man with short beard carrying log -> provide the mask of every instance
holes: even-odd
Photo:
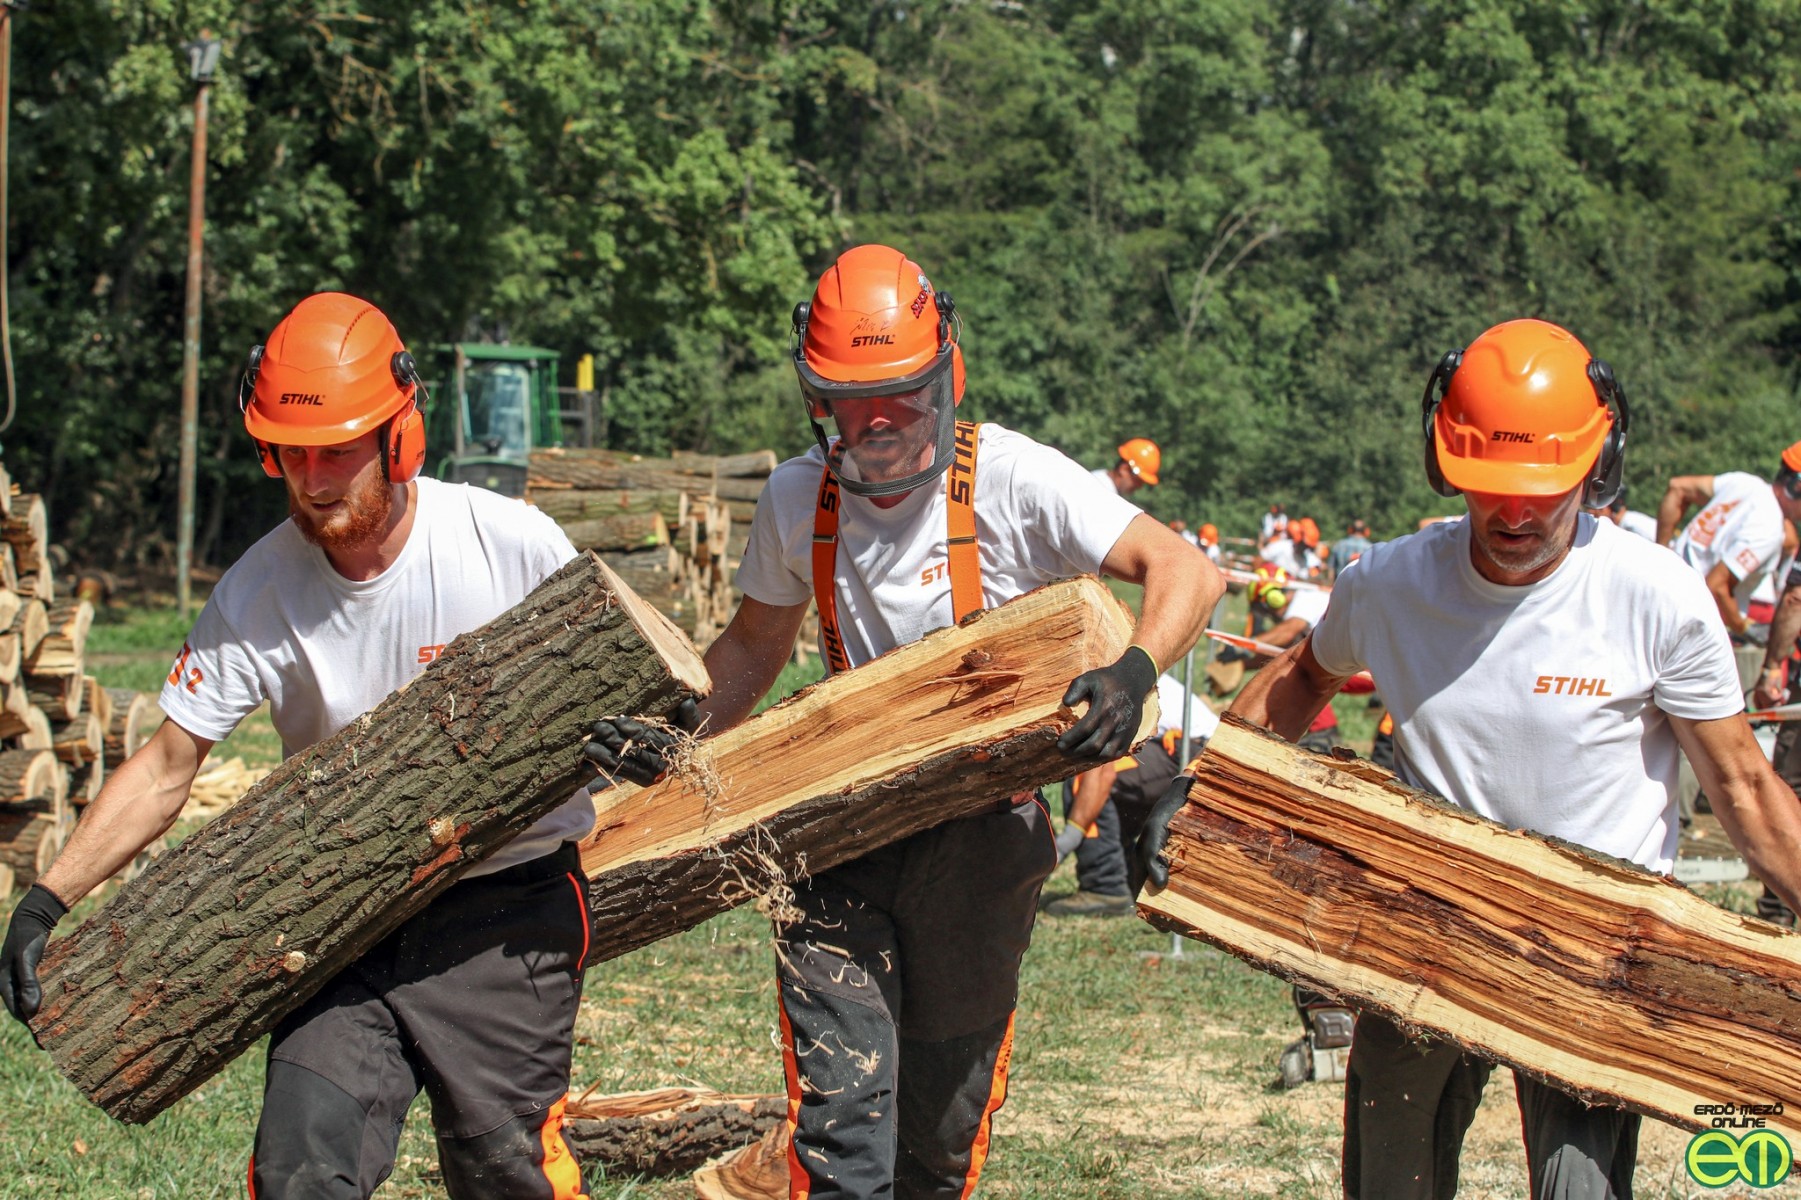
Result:
[[[1429,380],[1422,408],[1426,473],[1436,492],[1465,497],[1469,515],[1369,549],[1339,577],[1324,615],[1306,638],[1263,670],[1230,710],[1293,741],[1350,676],[1370,670],[1393,717],[1397,773],[1403,781],[1508,827],[1545,834],[1667,874],[1676,851],[1678,746],[1688,754],[1726,830],[1755,872],[1792,903],[1801,895],[1801,809],[1762,754],[1747,724],[1733,655],[1707,587],[1663,550],[1581,510],[1608,505],[1621,483],[1629,410],[1611,369],[1559,326],[1529,318],[1500,324],[1443,358]],[[1367,1011],[1358,1018],[1348,1068],[1343,1151],[1344,1194],[1354,1200],[1445,1200],[1457,1191],[1459,1150],[1493,1068],[1451,1042],[1411,1039],[1394,1023]],[[1631,1197],[1640,1118],[1621,1109],[1588,1106],[1555,1087],[1515,1074],[1532,1195],[1539,1200],[1594,1200]],[[1192,780],[1180,777],[1160,803],[1140,849],[1153,882],[1166,883],[1168,865],[1155,857]]]
[[[286,486],[291,519],[261,539],[222,577],[177,657],[158,702],[168,718],[144,747],[112,773],[58,860],[17,907],[0,952],[0,999],[23,1022],[40,1007],[36,967],[54,922],[175,822],[207,752],[265,701],[288,755],[329,737],[417,675],[451,639],[508,611],[576,553],[558,527],[533,508],[482,490],[418,477],[425,455],[421,380],[389,319],[365,300],[327,292],[302,301],[251,354],[239,398],[265,472]],[[471,870],[279,1024],[270,1039],[264,1104],[249,1175],[253,1197],[368,1197],[392,1170],[403,1116],[421,1088],[430,1094],[445,1188],[449,1196],[558,1200],[585,1195],[579,1170],[560,1133],[587,938],[587,902],[575,844],[593,824],[593,805],[581,791]]]

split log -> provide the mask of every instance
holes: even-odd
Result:
[[[622,784],[596,795],[597,825],[581,849],[591,885],[590,963],[603,961],[675,934],[745,901],[767,907],[793,877],[828,868],[943,821],[992,809],[999,799],[1069,777],[1072,765],[1053,743],[1078,717],[1060,701],[1075,675],[1114,662],[1130,642],[1132,617],[1100,581],[1087,576],[1045,587],[811,687],[695,748],[703,769],[678,773],[646,790]],[[1155,728],[1155,705],[1148,703],[1137,741]]]
[[[64,841],[64,833],[49,799],[37,799],[18,804],[0,805],[0,861],[12,870],[16,887],[29,888],[54,860]]]
[[[103,753],[104,731],[94,714],[84,712],[65,722],[52,722],[50,728],[54,757],[73,766],[79,766],[97,760]]]
[[[23,595],[34,597],[46,605],[54,603],[56,596],[53,567],[47,557],[30,573],[20,573],[17,577],[16,589]]]
[[[19,634],[11,632],[0,633],[0,685],[11,685],[20,679],[22,666],[21,639]]]
[[[69,936],[52,941],[40,969],[45,999],[33,1030],[60,1070],[90,1099],[121,1121],[142,1123],[211,1077],[343,968],[462,875],[594,777],[578,749],[594,716],[604,712],[663,713],[708,685],[698,656],[666,621],[632,595],[591,555],[578,555],[511,611],[453,641],[423,674],[332,737],[288,758],[237,805],[166,853]]]
[[[639,596],[663,611],[666,600],[675,594],[681,579],[681,559],[671,547],[663,546],[634,552],[602,552],[601,557],[610,569]]]
[[[1781,1105],[1769,1124],[1793,1139],[1801,1129],[1801,936],[1714,907],[1670,879],[1565,843],[1502,827],[1402,785],[1371,763],[1323,759],[1228,718],[1199,761],[1193,797],[1171,822],[1170,884],[1140,898],[1140,911],[1152,924],[1213,943],[1263,969],[1325,991],[1560,1087],[1586,1102],[1622,1106],[1692,1130],[1707,1126],[1695,1105],[1742,1103]]]
[[[100,684],[96,677],[87,675],[82,678],[83,688],[83,705],[88,711],[93,713],[100,724],[104,733],[110,726],[112,717],[112,704],[109,691]]]
[[[103,754],[68,770],[69,803],[77,809],[82,808],[96,799],[105,777],[106,759]]]
[[[40,495],[23,494],[11,497],[10,511],[0,518],[0,537],[13,548],[16,571],[20,577],[36,572],[47,560],[47,509]]]
[[[22,805],[36,798],[54,803],[60,769],[56,756],[50,750],[0,750],[0,804]]]
[[[563,522],[562,528],[576,549],[615,552],[629,552],[668,546],[671,542],[670,529],[660,512],[620,514]]]
[[[43,602],[34,598],[24,598],[18,612],[7,629],[19,637],[22,662],[29,662],[37,652],[41,643],[49,631],[48,608]]]
[[[687,517],[689,493],[682,490],[649,491],[640,489],[595,490],[564,488],[528,488],[525,499],[561,524],[588,519],[636,513],[658,512],[670,528],[678,526]]]
[[[210,819],[240,801],[253,786],[269,774],[273,768],[249,768],[241,757],[234,757],[218,762],[208,762],[194,781],[182,813],[183,818]]]
[[[46,615],[47,631],[35,650],[27,652],[26,671],[35,676],[71,677],[78,682],[83,673],[86,640],[93,619],[93,607],[87,600],[73,600],[61,603],[48,610]]]
[[[10,864],[0,862],[0,898],[8,897],[14,891],[16,884],[16,875]]]
[[[8,591],[19,592],[19,580],[16,568],[16,557],[10,543],[0,542],[0,585]]]
[[[696,1200],[784,1200],[789,1194],[789,1173],[790,1135],[785,1121],[770,1128],[759,1141],[707,1164],[694,1174]]]
[[[161,711],[150,696],[128,689],[108,689],[112,715],[107,726],[105,750],[107,760],[115,766],[136,752],[148,735],[147,729],[161,722]]]
[[[583,1164],[601,1164],[611,1173],[626,1172],[661,1177],[691,1172],[710,1159],[753,1144],[771,1127],[784,1123],[787,1098],[777,1095],[728,1095],[705,1089],[669,1088],[603,1096],[571,1096],[565,1111],[564,1139]]]
[[[27,673],[23,678],[23,685],[31,704],[43,710],[53,726],[73,720],[82,714],[86,698],[86,690],[82,676],[50,676]]]
[[[10,628],[17,616],[20,609],[23,605],[23,599],[17,592],[6,589],[0,589],[0,629]]]
[[[48,719],[44,711],[29,703],[29,694],[21,685],[6,685],[4,707],[0,707],[0,737],[13,742],[16,748],[30,750],[50,750],[55,744]]]

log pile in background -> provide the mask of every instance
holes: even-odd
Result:
[[[1793,1139],[1801,1129],[1801,935],[1718,909],[1669,878],[1559,842],[1500,826],[1409,788],[1369,762],[1324,759],[1228,718],[1197,762],[1194,793],[1170,823],[1170,884],[1141,895],[1139,911],[1156,925],[1211,942],[1251,963],[1548,1081],[1587,1102],[1623,1106],[1691,1130],[1706,1126],[1697,1104],[1773,1105],[1768,1125]]]
[[[757,499],[778,461],[772,450],[719,457],[681,452],[668,459],[654,459],[608,450],[560,448],[532,453],[525,498],[561,524],[577,549],[595,549],[636,592],[670,617],[703,648],[723,629],[738,601],[732,579],[747,542]],[[811,636],[803,629],[801,646],[817,646],[816,625]]]

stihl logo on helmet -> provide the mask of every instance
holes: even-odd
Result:
[[[313,394],[286,392],[280,395],[279,403],[285,405],[293,404],[319,406],[323,406],[323,394]]]
[[[1535,440],[1533,434],[1525,432],[1497,430],[1493,432],[1491,440],[1497,442],[1530,444]]]
[[[880,345],[887,345],[891,346],[895,344],[895,337],[891,334],[883,334],[879,335],[866,335],[854,336],[851,340],[852,348]]]

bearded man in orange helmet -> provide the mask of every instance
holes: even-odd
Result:
[[[1058,743],[1079,770],[1126,754],[1160,672],[1192,647],[1224,586],[1206,557],[1058,452],[993,424],[956,420],[965,385],[956,308],[915,263],[891,247],[865,244],[842,254],[794,314],[794,365],[819,448],[779,466],[763,490],[737,580],[745,600],[705,659],[716,688],[697,713],[709,734],[743,721],[785,664],[810,601],[816,602],[829,669],[837,673],[1057,578],[1100,571],[1145,587],[1136,641],[1116,663],[1073,679],[1064,703],[1087,710]],[[1005,1097],[1020,962],[1030,936],[1039,889],[1056,861],[1049,815],[1037,793],[996,797],[992,811],[936,827],[795,884],[800,919],[777,926],[777,970],[791,1132],[791,1197],[960,1197],[973,1190],[991,1145],[991,1120]],[[639,780],[660,775],[668,740],[632,721],[599,723],[588,751],[605,770]]]
[[[286,486],[291,518],[254,545],[221,579],[180,651],[158,702],[168,717],[146,745],[109,775],[62,854],[16,908],[0,956],[0,995],[16,1018],[29,1019],[42,1001],[35,969],[56,919],[172,825],[209,750],[265,701],[288,755],[330,736],[418,674],[444,644],[508,610],[576,553],[555,523],[522,503],[474,488],[417,477],[425,457],[421,379],[388,318],[366,300],[327,292],[304,299],[251,354],[239,398],[265,472]],[[430,1094],[445,1189],[449,1196],[549,1200],[586,1195],[578,1168],[559,1134],[587,939],[587,904],[575,843],[593,825],[593,805],[581,791],[466,874],[279,1024],[270,1039],[265,1094],[249,1176],[252,1197],[367,1197],[392,1170],[403,1117],[421,1088]]]
[[[1753,869],[1792,904],[1801,897],[1801,807],[1764,758],[1749,729],[1731,648],[1705,584],[1658,547],[1581,511],[1606,504],[1621,483],[1629,407],[1610,369],[1566,330],[1541,320],[1518,320],[1496,326],[1439,362],[1424,399],[1425,466],[1436,491],[1466,498],[1467,517],[1371,548],[1345,569],[1316,628],[1245,687],[1231,710],[1292,740],[1349,677],[1366,668],[1379,680],[1395,724],[1396,770],[1402,779],[1504,825],[1548,834],[1668,874],[1676,850],[1678,749],[1685,750],[1727,831]],[[1411,1040],[1393,1023],[1367,1012],[1358,1019],[1346,1083],[1344,1194],[1365,1200],[1439,1200],[1456,1192],[1459,1150],[1492,1067],[1447,1043]],[[1630,1196],[1640,1117],[1620,1110],[1588,1106],[1554,1088],[1519,1075],[1515,1080],[1533,1197],[1544,1200]],[[1171,814],[1187,796],[1181,778],[1166,794],[1140,848],[1155,883],[1168,877],[1159,852]]]

